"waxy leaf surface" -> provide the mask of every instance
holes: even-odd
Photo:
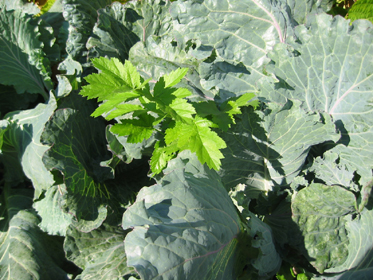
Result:
[[[288,98],[293,98],[303,101],[302,107],[310,111],[322,111],[331,115],[338,128],[342,133],[342,139],[334,150],[339,153],[341,163],[346,164],[352,173],[356,169],[363,178],[363,183],[371,177],[371,171],[373,164],[372,148],[373,144],[373,109],[372,105],[373,97],[371,93],[373,86],[373,64],[371,60],[373,53],[373,25],[367,21],[356,21],[350,27],[350,22],[340,17],[334,17],[324,14],[309,16],[306,25],[300,25],[295,29],[299,44],[289,40],[290,48],[288,44],[278,44],[271,56],[274,61],[274,72],[280,81],[272,87],[265,87],[261,95],[267,99],[283,103]]]
[[[129,266],[133,266],[143,279],[149,279],[220,279],[235,279],[235,273],[233,263],[237,250],[237,239],[240,229],[237,213],[220,180],[216,173],[201,165],[192,154],[188,152],[188,158],[180,158],[170,161],[166,176],[156,185],[142,189],[138,194],[136,202],[123,214],[123,228],[130,228],[134,229],[125,237],[125,248]]]

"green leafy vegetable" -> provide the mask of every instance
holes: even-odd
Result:
[[[44,55],[42,48],[42,44],[37,38],[41,36],[38,28],[32,21],[31,17],[24,14],[22,10],[7,11],[4,9],[0,9],[0,50],[2,54],[0,60],[0,82],[4,85],[10,85],[14,86],[18,93],[22,93],[26,92],[33,93],[39,93],[46,99],[48,99],[47,91],[53,88],[52,82],[50,76],[49,60]]]
[[[134,266],[144,280],[153,278],[168,279],[174,278],[181,279],[190,279],[198,277],[205,279],[235,279],[236,272],[233,261],[237,256],[238,248],[238,237],[240,230],[240,222],[237,214],[227,194],[216,173],[201,165],[191,153],[179,154],[188,159],[186,165],[180,157],[169,163],[176,166],[167,170],[168,174],[158,184],[148,188],[143,188],[137,196],[137,201],[124,213],[122,225],[124,229],[134,228],[125,238],[125,248],[129,265]],[[164,262],[165,258],[171,261]]]
[[[1,198],[1,205],[0,209],[2,219],[0,223],[1,230],[0,239],[1,243],[0,256],[0,274],[2,278],[23,280],[24,279],[40,278],[47,279],[67,279],[67,274],[62,268],[65,261],[61,240],[55,238],[46,234],[38,228],[39,218],[31,209],[32,201],[32,191],[18,190],[12,190],[8,188],[3,191]]]

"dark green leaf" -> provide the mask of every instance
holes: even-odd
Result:
[[[50,77],[51,72],[48,63],[50,62],[44,56],[42,48],[42,44],[38,39],[40,36],[38,29],[32,21],[31,16],[25,14],[20,10],[7,11],[4,9],[0,9],[0,51],[2,54],[0,58],[0,82],[5,85],[13,85],[19,94],[25,92],[42,94],[45,99],[48,99],[47,90],[54,88]]]

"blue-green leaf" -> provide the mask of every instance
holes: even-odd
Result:
[[[166,176],[156,185],[140,190],[135,203],[124,213],[122,227],[134,229],[125,237],[125,248],[129,266],[133,266],[143,279],[219,279],[234,280],[237,276],[234,263],[239,246],[237,238],[240,231],[240,223],[237,213],[220,180],[216,173],[201,165],[191,153],[186,153],[184,157],[170,161]]]

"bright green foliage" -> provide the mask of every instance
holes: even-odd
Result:
[[[152,91],[149,83],[151,79],[144,81],[131,62],[127,60],[124,65],[116,58],[109,59],[101,57],[92,60],[93,64],[101,72],[86,77],[86,81],[90,83],[81,90],[80,94],[90,99],[96,98],[100,101],[104,101],[91,116],[97,117],[102,115],[108,120],[116,119],[120,122],[113,125],[109,131],[120,136],[127,136],[127,143],[139,143],[150,138],[155,133],[159,132],[162,136],[156,144],[150,165],[154,174],[158,174],[177,153],[184,150],[190,150],[196,153],[201,163],[205,163],[211,168],[218,170],[221,164],[220,160],[224,157],[220,150],[227,148],[225,143],[212,128],[220,128],[226,131],[234,122],[234,115],[241,113],[240,107],[248,105],[256,105],[256,102],[248,103],[255,95],[247,94],[227,100],[218,108],[215,102],[194,103],[185,99],[192,94],[187,88],[174,88],[188,72],[188,68],[179,68],[163,76],[155,84]]]
[[[366,19],[372,22],[373,22],[373,1],[371,0],[358,0],[353,4],[349,10],[347,15],[346,18],[351,20],[351,22],[356,20],[359,19]]]

